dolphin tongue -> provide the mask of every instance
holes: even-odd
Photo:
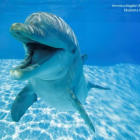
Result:
[[[44,58],[50,53],[50,51],[45,49],[35,49],[33,54],[31,64],[33,64],[37,63]]]

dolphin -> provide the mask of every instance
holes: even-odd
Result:
[[[22,42],[25,53],[25,58],[19,65],[14,68],[10,70],[10,75],[12,79],[17,80],[23,81],[28,80],[28,84],[22,89],[16,97],[12,105],[11,112],[11,116],[13,121],[18,122],[32,104],[37,101],[37,97],[40,97],[45,103],[51,107],[61,110],[66,111],[70,111],[76,109],[79,113],[85,122],[94,133],[95,129],[89,117],[82,104],[85,102],[89,91],[92,88],[97,88],[102,89],[109,90],[109,88],[105,88],[94,84],[86,80],[83,71],[83,64],[89,56],[85,54],[81,56],[81,55],[77,39],[73,31],[67,23],[61,18],[53,14],[44,12],[37,12],[39,13],[34,13],[27,17],[24,24],[20,23],[15,23],[11,25],[10,29],[10,33],[13,37]]]

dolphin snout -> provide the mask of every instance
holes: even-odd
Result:
[[[21,23],[15,23],[11,25],[10,29],[10,33],[13,32],[17,32],[23,30],[23,24]]]
[[[30,39],[30,37],[33,33],[33,28],[31,32],[30,30],[32,29],[29,30],[29,27],[21,23],[15,23],[11,25],[10,30],[10,34],[15,38],[20,41],[24,42],[25,43],[33,42],[34,41]]]

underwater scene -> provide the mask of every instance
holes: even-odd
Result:
[[[36,0],[32,1],[22,0],[0,0],[0,64],[0,140],[140,140],[140,41],[139,37],[140,29],[140,0],[128,0],[124,1],[120,0],[65,0]]]

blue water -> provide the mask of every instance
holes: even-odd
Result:
[[[77,112],[62,112],[48,106],[40,99],[29,108],[26,113],[18,123],[13,122],[10,115],[10,109],[15,97],[19,92],[26,84],[26,82],[22,82],[11,80],[9,74],[9,70],[19,64],[21,60],[7,60],[0,60],[0,74],[1,72],[0,79],[0,131],[0,138],[5,140],[9,139],[20,140],[18,139],[26,140],[24,139],[39,140],[93,140],[139,140],[140,136],[140,93],[139,95],[140,88],[139,84],[140,80],[140,65],[124,64],[117,64],[113,66],[95,66],[85,65],[84,70],[86,78],[93,83],[105,86],[109,86],[111,89],[110,91],[106,91],[95,89],[93,89],[89,92],[88,97],[84,106],[86,110],[94,124],[96,130],[95,134],[91,131]]]
[[[52,13],[57,15],[64,19],[71,27],[74,31],[76,35],[79,42],[81,53],[86,53],[89,55],[89,59],[86,62],[86,64],[93,65],[111,65],[119,63],[127,63],[140,64],[140,46],[139,48],[140,42],[139,36],[140,30],[140,25],[139,27],[140,19],[140,12],[123,12],[123,8],[113,8],[111,4],[139,4],[139,0],[128,0],[124,1],[120,0],[105,0],[107,1],[99,0],[36,0],[32,1],[26,0],[0,0],[0,35],[1,44],[0,51],[0,58],[9,59],[24,59],[24,53],[23,48],[21,43],[9,35],[9,31],[10,27],[13,23],[23,23],[27,17],[31,14],[35,12],[43,11]]]
[[[29,108],[26,113],[18,123],[12,122],[10,114],[10,109],[15,97],[19,92],[26,84],[26,82],[12,81],[9,75],[9,70],[17,65],[22,60],[0,60],[0,74],[0,100],[0,139],[8,140],[9,139],[20,140],[18,139],[26,140],[24,139],[39,140],[93,140],[139,140],[140,136],[140,93],[139,95],[140,88],[139,84],[140,80],[140,65],[124,64],[117,64],[113,66],[95,66],[85,65],[84,68],[85,75],[88,80],[93,82],[93,83],[105,86],[109,86],[111,89],[110,91],[106,91],[95,89],[93,89],[89,92],[88,97],[84,106],[86,110],[94,124],[96,130],[95,134],[91,131],[77,112],[62,112],[48,106],[40,99]]]
[[[0,0],[0,79],[0,139],[5,140],[26,140],[24,139],[31,140],[140,140],[140,59],[140,17],[140,12],[124,13],[122,8],[112,8],[112,4],[139,4],[140,0],[125,0],[127,1],[115,0],[111,1],[95,0],[37,0],[32,1],[22,0]],[[92,121],[96,130],[95,134],[92,133],[77,112],[62,112],[48,106],[40,99],[29,108],[26,113],[18,123],[13,122],[10,115],[11,106],[16,96],[26,84],[27,82],[21,82],[10,79],[9,70],[19,64],[24,57],[24,51],[21,42],[19,42],[9,35],[10,26],[14,23],[22,23],[25,21],[26,17],[33,13],[38,11],[49,12],[61,17],[69,24],[75,33],[79,43],[81,54],[87,53],[89,57],[84,66],[84,72],[87,79],[95,84],[110,87],[111,91],[105,91],[96,89],[92,89],[89,93],[84,107]]]

